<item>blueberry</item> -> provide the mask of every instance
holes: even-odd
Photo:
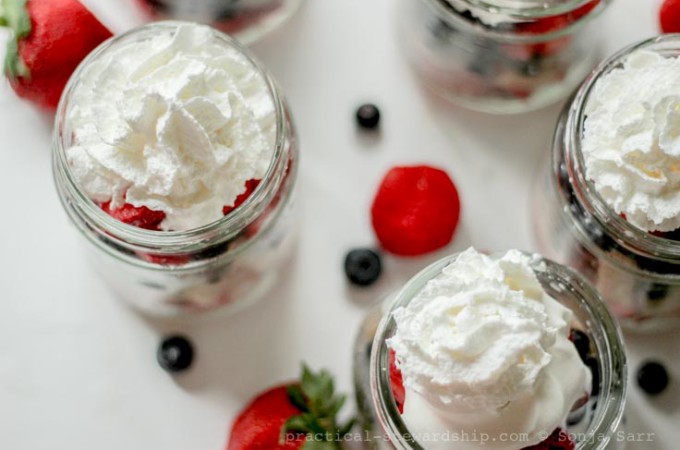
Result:
[[[197,260],[202,260],[215,258],[220,256],[228,251],[231,243],[231,241],[226,241],[216,244],[205,249],[192,256],[192,259]]]
[[[646,292],[647,299],[651,301],[656,301],[663,300],[668,294],[669,286],[665,284],[656,283],[652,283]]]
[[[156,11],[159,12],[165,13],[169,12],[169,8],[165,1],[159,0],[145,0],[146,3],[152,8]]]
[[[441,20],[437,20],[431,27],[431,31],[432,35],[436,40],[441,41],[445,41],[449,39],[449,37],[456,33],[456,30],[448,22]]]
[[[185,371],[191,366],[194,356],[194,352],[192,344],[187,338],[177,335],[165,338],[161,343],[157,352],[157,360],[161,367],[166,371],[175,373]]]
[[[356,112],[356,119],[358,124],[361,128],[368,129],[374,129],[378,127],[380,120],[380,112],[378,108],[373,104],[364,104],[359,107]]]
[[[374,283],[379,277],[382,271],[382,265],[380,256],[372,250],[368,249],[354,249],[346,255],[344,267],[347,277],[351,283],[360,286],[368,286]]]
[[[637,382],[642,390],[651,395],[656,395],[664,391],[667,387],[669,383],[669,377],[666,369],[662,364],[655,361],[647,361],[638,368],[637,375]]]
[[[589,356],[585,361],[586,366],[591,370],[592,378],[592,385],[591,396],[598,396],[600,389],[600,376],[599,363],[597,359]]]
[[[585,363],[589,355],[590,351],[590,340],[588,336],[583,332],[576,329],[572,329],[570,333],[570,339],[573,343],[577,350],[581,360]]]

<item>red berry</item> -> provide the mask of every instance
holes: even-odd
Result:
[[[66,83],[77,66],[93,49],[113,35],[77,0],[28,0],[26,8],[22,9],[14,2],[8,2],[18,9],[18,17],[27,18],[10,24],[14,29],[15,39],[8,44],[18,50],[7,52],[6,71],[12,87],[18,95],[48,109],[55,110]]]
[[[560,428],[556,428],[547,439],[535,445],[521,449],[524,450],[575,450],[575,444],[567,432]]]
[[[110,209],[110,202],[106,202],[101,205],[101,207],[105,212],[121,222],[137,227],[150,230],[160,231],[160,224],[165,218],[165,213],[161,211],[154,211],[144,206],[136,207],[130,204],[126,203],[120,208],[113,210]]]
[[[299,442],[291,441],[280,443],[281,431],[286,421],[291,417],[301,414],[301,410],[294,406],[290,401],[287,390],[288,386],[284,385],[269,390],[254,399],[241,413],[233,424],[227,450],[295,450],[301,447],[303,439]]]
[[[680,33],[680,0],[665,0],[662,4],[659,14],[660,26],[663,33]]]
[[[448,244],[452,239],[459,220],[460,204],[458,193],[454,184],[445,171],[427,166],[414,166],[412,167],[396,167],[390,170],[382,181],[373,203],[371,211],[373,228],[384,249],[398,255],[414,256],[434,251]]]
[[[338,423],[337,415],[345,400],[345,396],[336,394],[332,377],[325,369],[315,374],[307,366],[303,366],[303,371],[299,383],[284,385],[269,390],[259,396],[244,409],[233,424],[227,450],[297,450],[303,446],[311,448],[327,448],[338,449],[343,448],[341,442],[352,427],[353,421],[343,424]]]
[[[233,206],[223,206],[223,214],[226,215],[232,212],[246,201],[259,185],[261,180],[251,179],[246,182],[246,190],[236,198]]]
[[[186,255],[154,255],[146,253],[139,253],[139,256],[146,261],[153,264],[169,266],[176,266],[185,264],[190,262],[191,258]]]
[[[405,389],[403,383],[403,378],[401,372],[396,365],[396,355],[394,351],[390,349],[389,368],[390,380],[392,393],[400,413],[403,413],[403,409],[405,401]]]
[[[600,2],[600,0],[593,0],[568,13],[540,18],[532,22],[520,23],[517,27],[520,33],[540,35],[556,32],[570,26],[591,12]],[[542,42],[535,43],[528,46],[532,53],[544,56],[554,54],[565,48],[570,42],[569,36],[564,36]]]

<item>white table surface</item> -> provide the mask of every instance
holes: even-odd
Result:
[[[502,117],[473,113],[441,102],[424,91],[404,63],[396,43],[393,15],[394,0],[309,0],[290,22],[253,48],[286,91],[300,134],[303,160],[299,188],[302,240],[289,280],[265,300],[239,315],[162,324],[147,321],[116,300],[86,263],[77,236],[61,208],[54,189],[50,165],[51,119],[15,97],[5,82],[0,84],[0,215],[0,448],[4,450],[66,449],[71,450],[213,450],[223,448],[232,419],[244,403],[263,388],[297,376],[300,361],[333,370],[342,390],[351,391],[351,345],[358,325],[370,305],[435,258],[473,244],[481,249],[534,248],[529,220],[531,183],[539,160],[545,153],[561,105],[530,114]],[[453,246],[438,254],[416,259],[386,258],[385,275],[377,287],[360,291],[348,287],[341,267],[347,249],[374,244],[368,209],[377,184],[390,165],[426,162],[447,168],[462,195],[462,221]],[[653,337],[627,336],[631,373],[642,358],[655,357],[665,362],[674,380],[672,388],[658,399],[647,398],[631,381],[628,401],[627,430],[653,434],[651,442],[633,442],[628,449],[677,449],[680,438],[680,360],[677,349],[680,333]],[[655,35],[659,0],[615,0],[605,17],[602,29],[609,53],[626,44]],[[187,333],[197,345],[198,357],[190,373],[173,378],[156,366],[155,353],[161,334],[171,331]],[[376,102],[383,112],[382,133],[373,139],[356,133],[353,118],[356,105],[366,101]],[[118,31],[132,25],[118,0],[89,0]]]

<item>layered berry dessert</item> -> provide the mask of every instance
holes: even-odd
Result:
[[[403,387],[395,383],[395,397],[402,411],[402,418],[409,431],[424,449],[475,449],[480,447],[513,450],[538,444],[567,424],[568,413],[586,403],[591,391],[591,374],[570,338],[571,311],[546,294],[528,263],[529,257],[513,250],[495,260],[470,248],[428,283],[408,304],[393,311],[397,332],[386,342],[395,355],[394,379],[403,378]],[[477,434],[489,436],[489,443],[471,442],[452,447],[450,442],[427,442],[427,436],[444,436],[447,432],[461,436]],[[567,438],[559,448],[573,448],[573,443]],[[512,442],[512,435],[523,437]]]
[[[481,3],[464,0],[410,0],[403,2],[401,22],[405,48],[412,65],[428,86],[444,96],[471,108],[500,113],[520,112],[541,107],[557,100],[572,90],[592,68],[597,58],[597,31],[592,21],[606,5],[607,1],[593,0],[588,2],[563,0],[553,1],[546,0],[520,2],[499,0]]]
[[[97,245],[134,265],[153,268],[136,282],[128,282],[129,270],[111,271],[117,288],[127,291],[136,286],[141,288],[124,294],[138,302],[162,296],[165,303],[201,309],[246,298],[273,272],[287,236],[284,218],[295,167],[294,132],[284,105],[268,75],[239,45],[207,26],[176,22],[144,26],[102,47],[82,65],[70,84],[59,111],[55,158],[58,187],[63,188],[63,199],[74,220]],[[95,203],[101,212],[92,211],[87,202]],[[67,198],[71,193],[81,198],[77,201]],[[155,296],[143,291],[158,290]]]
[[[595,290],[573,271],[546,259],[514,250],[488,256],[471,248],[433,264],[411,279],[398,293],[368,315],[361,328],[356,342],[354,371],[359,411],[367,435],[382,436],[383,442],[373,442],[373,448],[431,450],[524,449],[603,449],[610,441],[623,413],[626,380],[625,357],[619,331]]]
[[[553,170],[550,174],[549,189],[538,193],[534,219],[541,247],[546,253],[579,269],[593,281],[616,314],[623,318],[625,324],[639,328],[655,329],[662,324],[680,325],[680,139],[680,90],[675,81],[680,75],[679,41],[671,36],[654,39],[625,50],[605,63],[582,88],[558,126],[553,149]]]

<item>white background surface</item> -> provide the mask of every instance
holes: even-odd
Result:
[[[16,98],[5,82],[0,85],[0,236],[0,448],[4,450],[64,449],[73,450],[211,450],[224,448],[230,423],[239,409],[258,391],[296,376],[300,360],[333,370],[343,390],[351,391],[351,345],[356,330],[369,305],[434,259],[472,244],[482,249],[533,248],[529,218],[531,184],[539,159],[546,153],[560,105],[526,115],[499,117],[469,112],[440,102],[424,91],[402,61],[395,37],[392,0],[309,0],[290,22],[253,48],[286,91],[300,134],[303,160],[299,188],[302,237],[296,262],[285,285],[254,307],[232,318],[214,317],[171,324],[152,324],[120,304],[87,265],[77,237],[61,208],[53,186],[50,164],[51,119]],[[417,259],[386,258],[385,277],[378,286],[361,292],[347,287],[342,270],[343,254],[352,247],[375,244],[367,212],[377,183],[390,165],[426,162],[446,168],[459,186],[463,207],[462,221],[454,245],[439,254]],[[654,337],[627,336],[632,372],[641,358],[655,357],[665,362],[674,378],[673,387],[658,399],[648,399],[631,379],[628,403],[628,431],[654,433],[652,442],[633,443],[628,449],[676,449],[680,440],[680,361],[677,357],[680,333]],[[609,53],[626,44],[655,34],[659,0],[616,0],[604,17],[602,31]],[[173,379],[156,365],[155,353],[159,338],[166,331],[186,332],[197,345],[198,357],[191,372]],[[366,100],[377,103],[383,112],[382,133],[373,138],[355,132],[354,108]],[[103,9],[119,30],[130,25],[118,0],[89,0]]]

